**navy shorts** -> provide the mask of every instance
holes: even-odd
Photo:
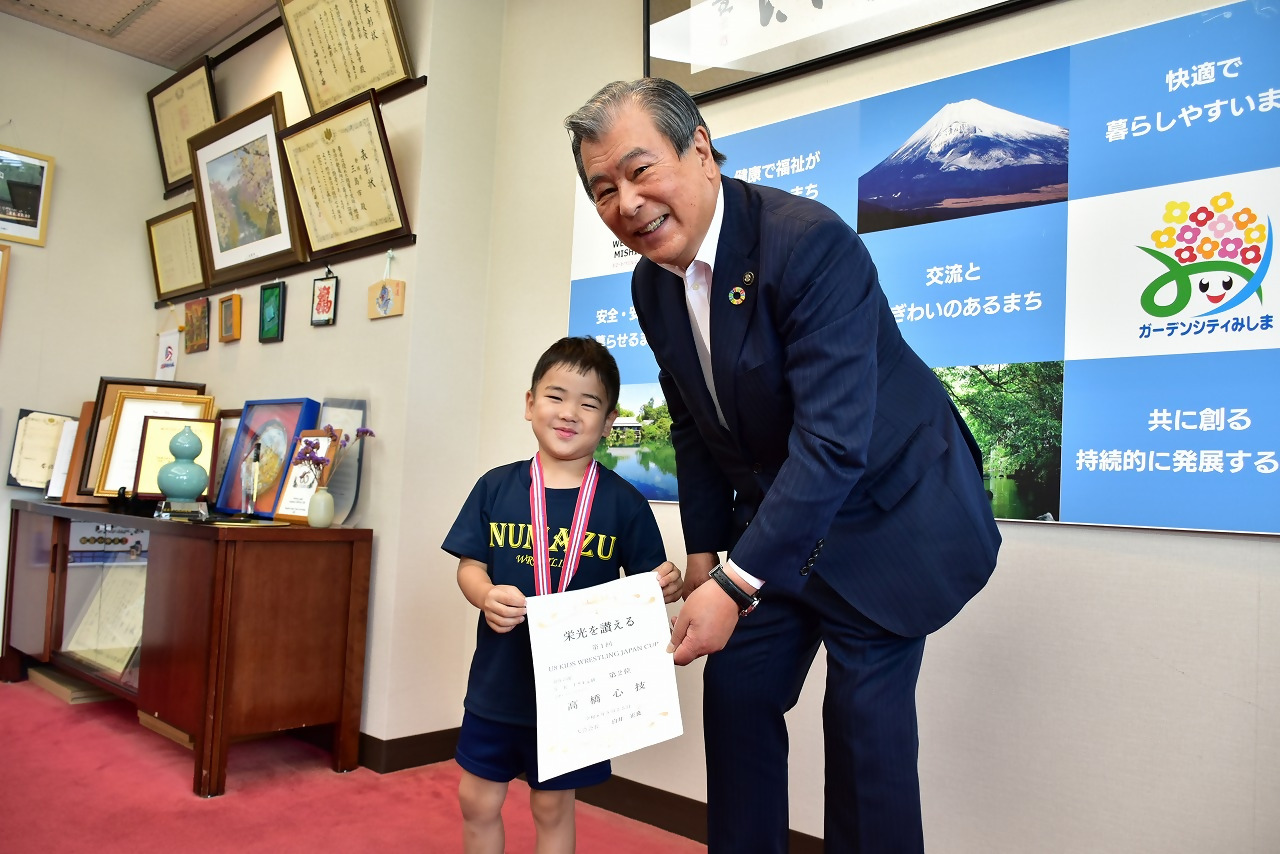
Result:
[[[474,715],[467,710],[464,715],[455,755],[458,764],[467,771],[481,778],[498,782],[509,782],[521,773],[525,774],[530,788],[538,790],[565,790],[601,784],[611,776],[611,765],[609,761],[600,762],[544,781],[538,778],[536,731],[534,727],[502,723]]]

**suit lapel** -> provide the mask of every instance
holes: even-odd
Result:
[[[710,316],[712,372],[721,409],[732,433],[738,433],[736,390],[735,379],[738,361],[759,295],[758,235],[756,218],[750,216],[748,200],[743,185],[726,177],[723,181],[725,205],[710,292]]]

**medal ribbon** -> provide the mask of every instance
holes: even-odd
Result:
[[[535,595],[544,595],[551,592],[550,562],[544,479],[539,454],[532,461],[530,471],[531,477],[530,502],[533,537]],[[562,566],[559,584],[557,592],[564,592],[577,570],[599,475],[597,462],[592,460],[585,472],[580,486]]]

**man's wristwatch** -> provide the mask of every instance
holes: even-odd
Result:
[[[744,617],[751,613],[758,605],[760,601],[760,596],[748,593],[741,588],[731,579],[726,575],[722,564],[718,564],[709,572],[709,577],[718,583],[723,590],[731,597],[739,609],[739,616]]]

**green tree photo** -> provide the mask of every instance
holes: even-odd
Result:
[[[933,369],[967,421],[984,455],[984,476],[996,517],[1020,519],[1059,518],[1060,510],[1063,361],[993,365],[973,365]]]

